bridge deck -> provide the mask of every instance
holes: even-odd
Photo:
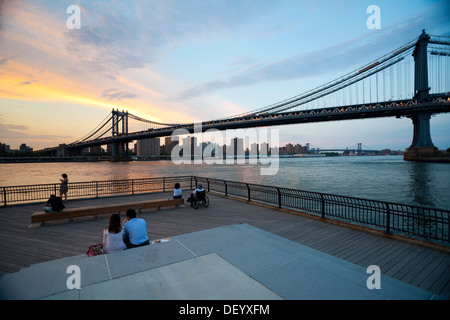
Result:
[[[366,268],[370,265],[378,265],[383,274],[437,294],[450,298],[450,255],[446,252],[325,222],[269,208],[210,194],[211,204],[209,208],[194,209],[189,207],[163,209],[159,211],[147,210],[140,215],[148,222],[150,239],[155,239],[174,236],[221,226],[239,223],[246,223]],[[31,212],[40,210],[42,205],[29,205],[0,208],[0,275],[17,271],[32,264],[86,253],[88,246],[102,241],[101,231],[107,224],[108,220],[107,216],[94,219],[89,218],[70,223],[52,223],[38,228],[29,228]],[[77,207],[106,203],[110,204],[145,199],[154,199],[165,198],[168,193],[74,201],[68,203],[68,207]]]

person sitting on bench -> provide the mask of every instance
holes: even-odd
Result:
[[[46,203],[44,209],[47,213],[48,212],[52,213],[62,211],[65,207],[62,201],[61,197],[57,197],[53,194],[52,194]]]
[[[124,242],[128,249],[143,246],[149,244],[149,240],[147,234],[147,224],[144,219],[136,218],[136,212],[133,208],[126,211],[126,216],[123,227],[124,229]]]
[[[183,194],[182,196],[182,191],[181,187],[179,183],[176,183],[174,187],[173,194],[173,199],[178,199],[182,198]]]

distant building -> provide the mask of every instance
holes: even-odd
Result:
[[[161,145],[160,152],[162,153],[171,154],[172,150],[179,142],[180,141],[172,141],[172,138],[170,137],[166,137],[165,139],[165,143],[162,147]]]
[[[92,146],[94,147],[89,147],[89,153],[92,154],[100,154],[102,153],[102,149],[101,146]]]
[[[237,138],[232,139],[232,146],[233,150],[232,151],[234,155],[244,155],[244,140],[241,138]]]
[[[260,150],[260,154],[264,155],[268,155],[270,154],[269,145],[267,142],[262,142],[261,145]]]
[[[259,155],[259,144],[256,143],[252,143],[250,147],[249,153],[251,154],[249,155]]]
[[[192,156],[197,155],[201,155],[202,153],[202,149],[203,145],[202,144],[198,144],[198,138],[194,136],[186,136],[188,137],[182,139],[182,146],[183,154],[189,154]],[[176,144],[172,145],[175,146]]]
[[[286,153],[290,155],[292,155],[294,152],[294,147],[291,143],[287,143],[289,144],[286,144]]]
[[[24,143],[20,145],[19,150],[19,151],[24,152],[33,152],[33,148],[32,148],[28,146]]]
[[[6,150],[5,144],[1,144],[0,142],[0,157],[5,157],[7,155],[7,151]]]
[[[160,139],[158,138],[152,138],[150,139],[142,139],[137,141],[136,146],[136,153],[138,157],[150,157],[159,156],[160,154]]]

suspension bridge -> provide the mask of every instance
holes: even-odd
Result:
[[[413,125],[412,143],[405,153],[404,160],[420,160],[435,155],[437,149],[433,144],[430,132],[430,119],[432,115],[450,112],[450,37],[430,36],[423,30],[419,37],[382,57],[335,80],[296,96],[252,111],[220,119],[198,123],[162,123],[145,119],[125,111],[113,110],[101,123],[88,134],[75,142],[41,150],[60,157],[79,155],[84,148],[111,144],[113,148],[113,158],[119,158],[128,153],[128,143],[136,140],[171,136],[175,129],[184,129],[191,134],[200,127],[203,132],[211,129],[222,130],[333,121],[390,117],[400,118],[404,117],[411,118]],[[129,133],[131,122],[137,123],[146,127]]]

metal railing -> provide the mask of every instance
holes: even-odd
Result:
[[[343,221],[385,231],[387,233],[397,233],[419,238],[438,241],[450,245],[450,210],[431,208],[336,195],[263,185],[194,176],[181,176],[179,177],[167,177],[121,180],[81,182],[69,183],[68,199],[76,199],[95,198],[122,195],[131,195],[155,192],[162,192],[171,191],[175,183],[179,182],[183,189],[193,189],[200,181],[206,190],[221,194],[241,198],[249,201],[267,204],[280,208],[284,208],[309,213],[325,218]],[[0,203],[4,206],[15,204],[42,201],[46,201],[50,194],[59,194],[59,184],[33,185],[0,187]]]
[[[96,198],[121,195],[131,195],[154,192],[160,192],[171,191],[175,183],[179,182],[182,188],[191,188],[195,183],[192,176],[183,176],[179,177],[171,177],[151,178],[101,181],[79,182],[68,183],[68,199],[77,199]],[[0,202],[3,206],[41,201],[46,201],[52,193],[59,196],[59,184],[42,184],[38,185],[28,185],[0,187]]]
[[[269,186],[210,178],[194,177],[196,183],[201,182],[207,190],[252,201],[270,204],[282,208],[305,212],[326,218],[348,222],[379,230],[383,230],[387,233],[396,233],[429,240],[436,240],[449,244],[450,222],[450,211],[436,208],[426,208],[417,206],[344,196]]]

